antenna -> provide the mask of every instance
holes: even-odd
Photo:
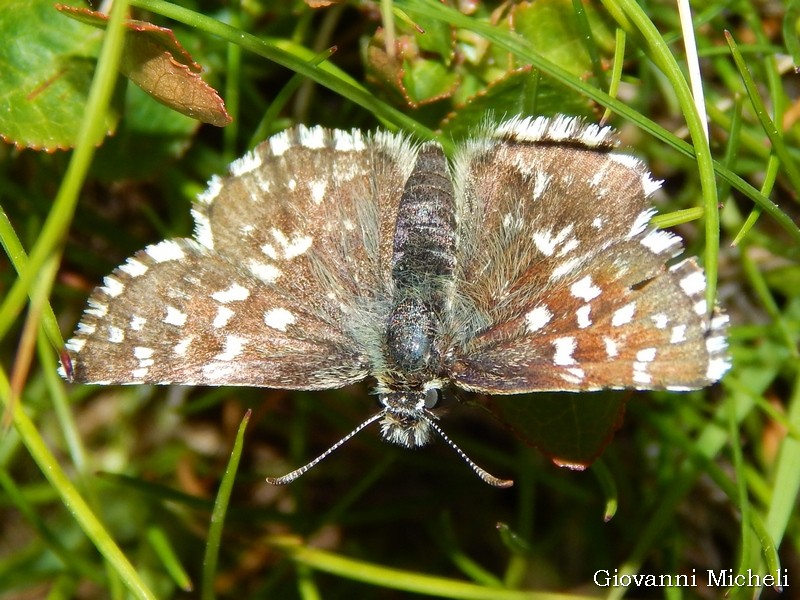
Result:
[[[267,477],[266,482],[275,485],[284,485],[292,482],[304,474],[348,441],[363,429],[387,414],[386,408],[366,420],[316,458],[305,465],[285,475],[278,477]],[[453,441],[445,433],[426,412],[419,411],[418,417],[424,419],[427,423],[467,464],[484,482],[495,487],[506,488],[513,486],[513,480],[500,479],[492,475],[478,465]]]
[[[473,470],[484,482],[495,487],[506,488],[513,486],[513,480],[501,479],[492,475],[478,465],[471,459],[466,454],[455,442],[451,440],[441,428],[431,419],[426,415],[423,416],[428,423],[439,435]]]
[[[377,420],[384,415],[384,410],[370,417],[312,461],[301,467],[287,474],[280,477],[267,477],[266,481],[271,484],[276,485],[283,485],[291,483],[315,466],[348,441],[363,429]]]

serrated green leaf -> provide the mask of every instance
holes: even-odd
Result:
[[[548,79],[540,78],[535,71],[528,69],[522,69],[509,73],[481,90],[472,97],[461,99],[465,105],[455,112],[442,125],[442,130],[455,140],[462,139],[474,133],[475,129],[485,122],[487,114],[492,114],[497,120],[506,115],[524,114],[551,115],[562,113],[580,116],[591,117],[591,107],[582,97],[566,93],[564,87]],[[462,85],[459,95],[467,88]]]
[[[416,39],[420,49],[429,52],[436,53],[442,57],[444,64],[449,66],[454,52],[454,33],[453,29],[449,24],[437,19],[425,18],[417,19],[416,23],[422,30],[422,32],[417,32]]]
[[[621,423],[624,412],[625,400],[631,393],[612,391],[580,394],[562,393],[547,393],[519,396],[495,396],[490,399],[490,408],[524,441],[536,447],[549,457],[557,464],[579,469],[589,466],[602,452]]]
[[[459,84],[459,77],[442,64],[431,60],[417,59],[404,62],[404,72],[402,78],[402,85],[409,104],[413,106],[437,101],[452,96]]]
[[[74,145],[87,99],[103,32],[60,15],[51,0],[6,0],[3,4],[0,20],[0,37],[5,40],[0,47],[0,136],[18,146],[51,151],[70,148]],[[118,119],[118,113],[106,116],[106,129],[112,133]]]
[[[591,70],[590,56],[580,38],[580,32],[574,9],[570,0],[538,0],[533,3],[524,2],[516,6],[513,11],[513,29],[532,43],[543,56],[575,75],[582,75]]]
[[[120,70],[128,78],[153,98],[176,111],[199,121],[221,127],[228,125],[232,120],[217,92],[199,76],[202,68],[183,47],[170,29],[160,27],[148,22],[129,19],[126,23],[127,32]],[[108,15],[84,8],[58,6],[58,10],[79,21],[104,29],[108,20]]]

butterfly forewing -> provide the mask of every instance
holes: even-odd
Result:
[[[112,383],[167,383],[262,386],[309,389],[338,387],[364,378],[371,373],[371,361],[380,345],[379,332],[362,325],[376,320],[385,306],[397,205],[417,151],[403,138],[384,133],[363,138],[359,133],[300,128],[275,137],[232,165],[230,177],[214,178],[194,209],[196,240],[170,240],[146,248],[109,276],[93,294],[88,309],[68,346],[74,381]]]
[[[708,317],[703,272],[691,261],[669,268],[666,263],[682,250],[679,238],[648,226],[652,211],[647,197],[658,187],[640,161],[612,151],[614,142],[609,129],[582,126],[576,119],[510,121],[487,138],[470,144],[455,161],[454,179],[461,184],[457,193],[460,225],[456,287],[450,334],[454,340],[449,365],[451,377],[463,388],[491,393],[510,393],[631,387],[641,389],[692,389],[716,381],[727,368],[724,338],[725,316]]]

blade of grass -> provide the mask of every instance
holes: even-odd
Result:
[[[72,219],[80,190],[96,149],[105,136],[104,119],[97,117],[105,114],[109,105],[118,74],[118,70],[124,39],[123,19],[128,7],[128,0],[122,0],[114,3],[87,101],[86,107],[77,138],[77,143],[51,209],[23,270],[18,271],[19,276],[13,285],[0,306],[0,339],[4,338],[24,304],[34,279],[39,278],[45,261],[52,255],[60,255],[60,246]],[[51,279],[45,286],[49,288],[53,284]]]
[[[0,485],[10,502],[37,532],[41,539],[69,570],[96,583],[103,582],[104,574],[94,564],[72,549],[65,546],[57,532],[52,531],[43,518],[43,514],[39,508],[31,504],[10,476],[5,470],[0,470]]]
[[[248,409],[239,427],[229,462],[219,488],[211,517],[211,521],[207,537],[201,584],[201,599],[206,600],[211,600],[215,599],[214,580],[216,575],[219,551],[224,523],[229,501],[242,453],[245,432],[251,416],[252,410]]]
[[[798,35],[800,22],[800,0],[790,0],[787,5],[786,11],[784,16],[782,33],[785,46],[791,55],[796,71],[800,66],[800,36]]]
[[[649,17],[640,5],[633,0],[606,0],[605,5],[615,2],[635,26],[648,45],[650,57],[667,78],[678,101],[692,139],[703,198],[705,225],[705,257],[704,266],[706,274],[706,299],[710,308],[715,297],[718,268],[719,238],[719,212],[717,206],[717,197],[715,172],[707,135],[707,126],[695,106],[695,99],[673,54]]]
[[[642,129],[686,156],[696,158],[695,148],[658,124],[648,119],[626,104],[574,76],[543,57],[524,39],[510,32],[504,31],[465,15],[450,7],[427,0],[405,0],[400,4],[409,11],[432,17],[438,17],[444,21],[474,32],[532,65],[560,83],[583,94],[636,124]],[[737,175],[714,160],[713,167],[717,174],[760,206],[796,240],[800,243],[800,227],[774,203]],[[633,2],[627,2],[625,6],[647,21],[647,16]],[[617,20],[622,27],[628,18],[621,18]],[[616,6],[610,3],[605,6],[610,10]],[[688,105],[692,105],[690,93],[688,94]],[[619,10],[614,9],[611,13],[618,14]]]
[[[595,596],[524,591],[490,588],[447,578],[430,576],[374,564],[349,558],[316,548],[304,546],[295,538],[275,537],[266,540],[269,545],[285,554],[290,560],[330,574],[386,588],[422,594],[435,597],[469,600],[588,600]]]
[[[763,307],[774,321],[776,326],[784,340],[790,353],[795,359],[800,358],[800,353],[781,312],[779,307],[772,294],[772,292],[764,279],[763,273],[760,271],[751,258],[746,247],[743,247],[740,253],[740,259],[743,270],[751,287],[758,297]]]
[[[23,272],[27,269],[28,258],[16,233],[4,210],[0,204],[0,241],[13,266],[18,273]],[[53,346],[60,348],[64,344],[54,312],[48,302],[44,308],[42,316],[42,326]],[[5,334],[0,333],[0,339]],[[8,328],[2,328],[5,332]]]
[[[797,467],[800,462],[800,440],[788,436],[783,439],[780,450],[777,466],[774,472],[774,487],[766,521],[767,530],[778,545],[783,538],[791,518],[795,513],[799,494],[800,496],[800,471]],[[788,419],[793,428],[800,428],[800,374],[796,373],[794,385],[788,407]]]
[[[728,434],[730,438],[730,448],[735,476],[734,482],[736,487],[737,495],[740,511],[740,534],[739,563],[736,574],[746,573],[751,556],[751,510],[747,488],[744,462],[739,433],[739,427],[736,416],[736,408],[731,396],[725,404],[728,408]],[[734,597],[736,589],[729,589],[726,595]]]
[[[187,572],[183,567],[177,554],[171,544],[163,529],[151,525],[147,530],[146,536],[149,543],[160,560],[166,571],[177,585],[184,591],[189,592],[193,591],[193,584]]]
[[[758,91],[758,88],[744,60],[732,35],[726,31],[725,36],[735,63],[739,71],[746,89],[754,111],[762,126],[772,146],[773,150],[780,160],[786,174],[795,190],[800,190],[800,170],[789,152],[782,136],[779,132],[774,122],[770,117]]]
[[[92,541],[108,563],[121,578],[134,596],[143,600],[155,600],[156,597],[139,575],[62,469],[57,460],[49,450],[33,423],[20,406],[16,405],[12,411],[13,423],[31,456],[45,476],[59,495],[63,503],[72,514],[84,532]],[[4,371],[0,369],[0,398],[5,406],[9,406],[11,390]]]
[[[626,37],[624,30],[617,28],[615,32],[615,48],[608,94],[611,98],[616,98],[619,90],[619,86],[621,82],[623,66],[625,57]],[[600,121],[604,123],[611,117],[611,110],[606,108]]]

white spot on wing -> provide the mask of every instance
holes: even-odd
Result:
[[[557,246],[567,239],[574,227],[574,225],[570,223],[554,236],[553,236],[551,231],[535,232],[532,236],[532,240],[539,251],[548,256],[550,256],[554,253]]]
[[[553,359],[553,364],[561,366],[567,366],[576,364],[576,362],[572,355],[577,346],[575,338],[571,336],[564,337],[555,339],[553,343],[555,348]]]
[[[717,354],[723,351],[727,348],[727,339],[723,336],[714,336],[706,339],[706,348],[710,354]]]
[[[173,348],[173,352],[178,356],[184,356],[187,352],[190,345],[194,337],[195,336],[189,336],[179,341]]]
[[[65,348],[70,351],[77,354],[83,349],[87,341],[85,338],[72,338],[65,344]]]
[[[591,276],[587,275],[581,279],[572,284],[570,289],[571,293],[574,297],[582,299],[587,302],[601,295],[601,289],[593,283]]]
[[[668,326],[669,319],[667,315],[663,313],[657,313],[651,316],[651,320],[653,321],[654,325],[657,329],[664,329]]]
[[[693,271],[679,281],[680,286],[687,295],[692,296],[700,294],[704,292],[706,285],[704,274],[700,271]]]
[[[85,313],[99,318],[102,318],[106,316],[108,312],[108,305],[103,303],[98,302],[93,298],[89,297],[88,304],[89,308],[86,309]]]
[[[230,319],[234,314],[235,312],[225,306],[219,306],[215,317],[212,323],[213,327],[218,329],[223,327],[227,324]]]
[[[276,266],[251,259],[248,264],[248,270],[258,279],[265,283],[273,283],[279,278],[282,273]]]
[[[186,323],[187,319],[187,314],[172,306],[167,306],[167,313],[163,320],[164,323],[175,326],[180,327]]]
[[[77,328],[77,332],[84,335],[89,336],[94,334],[96,330],[96,326],[93,324],[88,324],[80,321]]]
[[[224,347],[222,353],[214,356],[214,360],[223,361],[233,360],[242,353],[244,346],[248,340],[242,337],[233,335],[227,335],[224,342]]]
[[[140,316],[136,315],[132,315],[129,325],[132,330],[137,331],[141,331],[146,322],[146,319]]]
[[[574,250],[579,246],[579,242],[577,238],[571,238],[564,244],[558,253],[558,257],[564,256]]]
[[[294,314],[285,308],[279,307],[264,312],[264,321],[266,325],[274,329],[285,332],[288,326],[293,324],[296,322],[296,318]]]
[[[678,325],[673,327],[670,340],[672,344],[680,343],[686,340],[686,335],[687,325]]]
[[[586,328],[592,325],[592,321],[590,316],[591,306],[587,304],[577,309],[576,313],[577,323],[579,328]]]
[[[105,294],[111,297],[116,297],[120,295],[123,291],[124,287],[123,283],[113,276],[109,275],[104,278],[103,281],[104,285],[101,289]]]
[[[612,326],[617,327],[630,323],[633,319],[636,307],[635,302],[631,302],[614,312],[611,322]]]
[[[148,268],[147,266],[134,258],[130,258],[123,264],[118,268],[133,278],[140,276],[147,272]]]
[[[550,175],[540,170],[536,170],[535,175],[535,179],[533,193],[533,200],[538,200],[545,192],[551,179]]]
[[[310,189],[312,201],[316,204],[320,204],[325,197],[327,189],[327,180],[321,180],[313,181],[310,185]]]
[[[278,255],[277,251],[270,243],[266,243],[261,246],[261,250],[263,254],[264,254],[269,258],[273,260],[278,260]]]
[[[717,330],[722,328],[726,326],[730,320],[728,314],[718,314],[711,319],[710,328],[713,330]]]
[[[594,147],[611,141],[613,130],[609,127],[601,127],[595,124],[584,124],[580,118],[560,115],[554,118],[542,117],[515,117],[501,124],[494,133],[495,137],[510,137],[525,141],[539,141],[543,140],[562,141],[576,141],[590,147]]]
[[[677,252],[679,249],[680,241],[679,237],[667,231],[659,230],[651,230],[645,237],[640,240],[641,244],[649,249],[657,255],[669,249],[674,247]]]
[[[186,257],[179,243],[172,240],[166,240],[159,243],[146,247],[145,251],[155,262],[159,263],[176,260],[181,260]]]
[[[277,157],[282,156],[292,145],[288,131],[284,131],[270,138],[268,142],[273,155]]]
[[[140,346],[136,346],[134,349],[134,356],[140,360],[144,360],[152,358],[154,351],[152,348]]]
[[[362,134],[359,130],[353,130],[352,132],[348,132],[340,130],[333,130],[333,136],[334,148],[338,151],[346,152],[353,151],[362,151],[366,148]]]
[[[198,195],[197,198],[198,203],[203,204],[211,204],[219,194],[223,185],[222,179],[218,175],[214,175],[209,181],[207,185],[207,189]]]
[[[121,328],[114,326],[109,326],[108,329],[109,335],[108,340],[109,342],[118,344],[123,342],[125,338],[124,332]]]
[[[638,384],[647,385],[652,383],[652,378],[650,374],[646,372],[647,365],[646,363],[634,362],[633,365],[633,371],[632,378],[634,382]]]
[[[696,303],[693,307],[696,314],[702,316],[706,315],[707,311],[708,311],[708,307],[707,303],[705,299],[702,299]]]
[[[233,176],[240,176],[252,172],[261,166],[262,160],[261,154],[255,151],[250,151],[238,159],[232,162],[229,168],[230,172]]]
[[[652,178],[649,172],[644,172],[641,177],[641,182],[645,196],[649,196],[656,192],[661,186],[661,181],[652,179]]]
[[[212,249],[214,248],[214,244],[212,231],[209,219],[204,213],[192,207],[191,212],[195,223],[194,232],[194,237],[199,243],[207,248]]]
[[[731,368],[731,363],[727,357],[714,357],[709,362],[706,374],[707,379],[711,381],[717,381]]]
[[[605,346],[606,353],[609,358],[614,358],[619,355],[619,351],[617,342],[613,339],[608,337],[603,337],[603,341]]]
[[[291,241],[285,234],[276,228],[272,228],[271,233],[277,244],[281,247],[285,259],[292,259],[305,253],[311,246],[313,241],[312,237],[299,234],[292,235]],[[261,251],[264,251],[263,246]]]
[[[326,147],[325,136],[325,130],[319,126],[309,128],[303,127],[299,127],[299,139],[302,146],[311,149],[320,149]]]
[[[242,301],[248,298],[250,294],[250,290],[237,283],[233,283],[229,288],[214,293],[210,296],[215,300],[222,303],[228,303],[234,301]]]
[[[650,347],[638,351],[636,355],[636,360],[639,362],[646,363],[651,362],[655,359],[656,355],[656,348]]]
[[[573,272],[580,263],[581,259],[577,257],[567,260],[560,264],[554,269],[549,278],[551,282],[552,281],[556,280],[563,276]]]
[[[566,371],[579,380],[579,381],[585,379],[585,371],[578,367],[571,367],[566,369]]]
[[[546,306],[538,306],[526,314],[527,331],[532,333],[541,329],[551,321],[553,315]]]
[[[652,217],[657,212],[653,209],[648,208],[640,213],[634,220],[630,230],[627,235],[627,239],[631,239],[641,234],[647,227]]]
[[[619,164],[620,164],[633,171],[640,171],[644,166],[640,160],[632,155],[614,152],[607,155],[610,160]]]

